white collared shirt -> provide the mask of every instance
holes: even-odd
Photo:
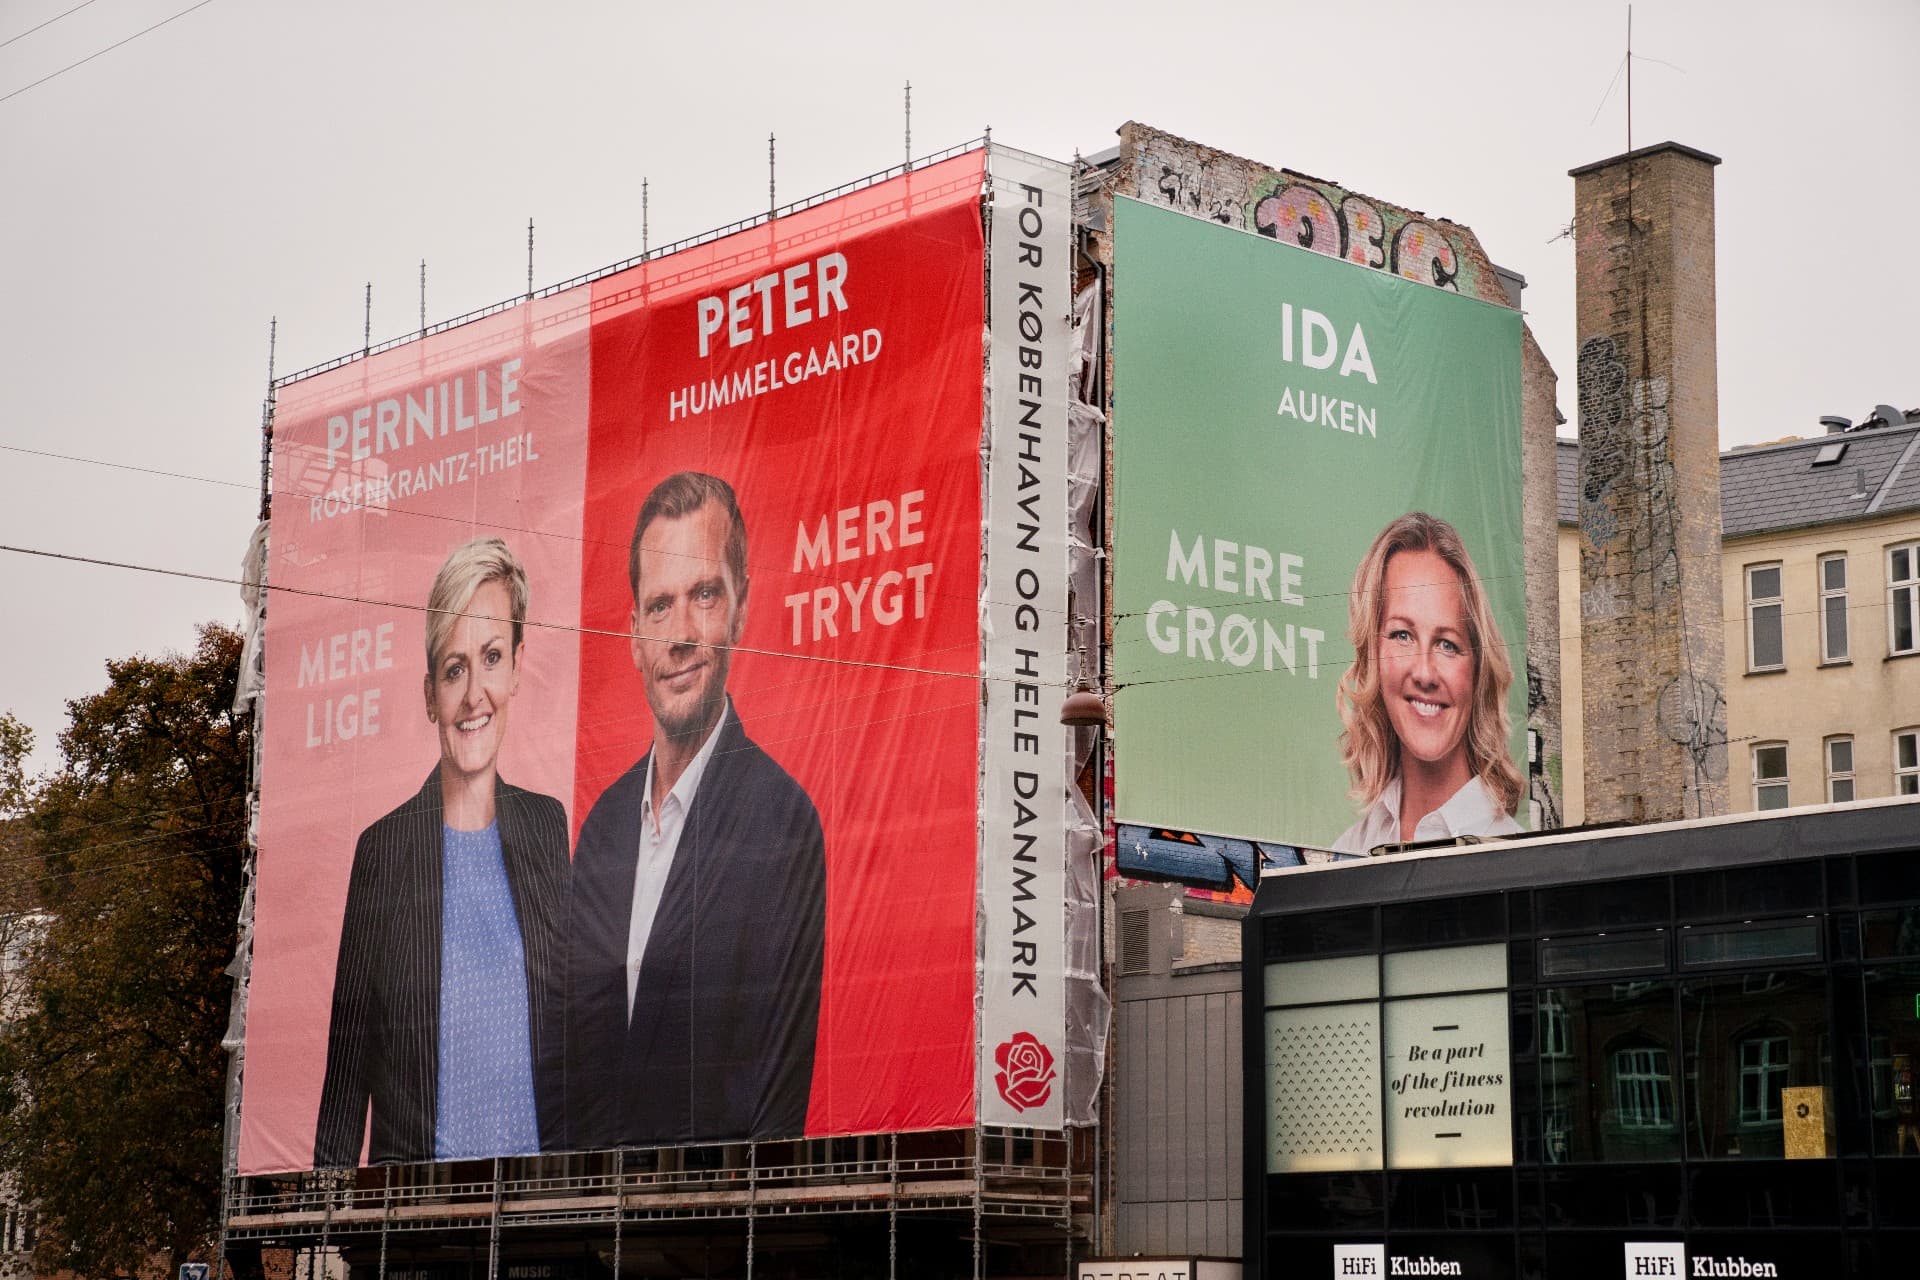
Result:
[[[1509,815],[1501,810],[1479,776],[1471,777],[1442,806],[1418,819],[1409,843],[1471,835],[1478,836],[1522,834],[1524,829]],[[1403,843],[1400,836],[1401,779],[1396,776],[1380,796],[1332,846],[1336,852],[1364,854],[1376,846]]]
[[[656,750],[650,751],[642,801],[642,817],[630,918],[626,973],[629,1019],[632,1014],[639,973],[686,819],[707,766],[714,753],[720,731],[731,711],[730,702],[706,740],[656,811],[652,797]]]

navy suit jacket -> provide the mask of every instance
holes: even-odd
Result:
[[[327,1058],[314,1151],[314,1167],[350,1167],[358,1164],[371,1103],[371,1163],[434,1160],[439,1064],[439,1008],[442,954],[443,808],[437,769],[418,793],[361,833],[353,860],[334,983]],[[537,1120],[543,1150],[562,1146],[562,1096],[555,1049],[545,1043],[557,1003],[568,868],[566,815],[560,801],[495,780],[495,811],[509,886],[517,912],[525,961]]]
[[[798,783],[746,736],[729,702],[711,757],[684,823],[642,961],[629,1018],[626,979],[627,953],[649,754],[603,792],[583,824],[575,856],[567,928],[568,955],[565,1009],[565,1100],[569,1144],[576,1149],[802,1136],[812,1082],[823,957],[825,902],[824,842],[817,809]]]

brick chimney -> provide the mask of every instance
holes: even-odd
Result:
[[[1715,273],[1714,156],[1667,141],[1574,170],[1577,290],[1580,567],[1586,821],[1658,822],[1725,812],[1727,769],[1720,548]]]

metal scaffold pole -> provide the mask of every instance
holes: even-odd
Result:
[[[335,1186],[327,1185],[325,1192],[325,1204],[319,1250],[323,1255],[330,1247],[330,1229],[334,1206]],[[332,1180],[332,1175],[328,1175],[329,1184]]]
[[[622,1267],[622,1254],[624,1207],[624,1148],[616,1149],[614,1219],[614,1244],[612,1268],[614,1280],[619,1280]]]
[[[975,1182],[973,1194],[973,1258],[972,1275],[975,1280],[983,1280],[983,1237],[984,1159],[984,1128],[977,1123],[973,1132],[974,1144]]]
[[[757,1143],[749,1141],[749,1186],[748,1225],[746,1259],[746,1280],[752,1280],[755,1258],[757,1207]]]
[[[393,1166],[388,1165],[386,1169],[385,1188],[383,1203],[377,1280],[386,1280],[388,1239],[388,1235],[391,1218]]]
[[[499,1157],[495,1157],[493,1163],[493,1199],[489,1235],[489,1259],[487,1276],[489,1280],[497,1280],[498,1272],[499,1238],[502,1199],[501,1162]]]

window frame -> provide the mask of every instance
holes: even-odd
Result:
[[[1850,571],[1847,552],[1829,552],[1816,557],[1816,584],[1818,599],[1818,624],[1821,665],[1843,665],[1851,662],[1851,632],[1848,604],[1850,585]],[[1837,616],[1841,633],[1841,650],[1836,654],[1829,649],[1831,603],[1837,600],[1839,604]],[[1842,584],[1836,588],[1828,585],[1827,572],[1829,564],[1839,564]]]
[[[1909,727],[1895,730],[1892,735],[1892,794],[1896,796],[1920,794],[1920,727]],[[1903,765],[1901,750],[1903,740],[1911,740],[1913,744],[1911,755],[1915,763],[1911,765]]]
[[[1784,564],[1778,560],[1749,564],[1743,567],[1747,669],[1750,674],[1786,670],[1784,623]],[[1779,661],[1767,664],[1759,663],[1756,651],[1755,616],[1761,610],[1773,610],[1779,649]],[[1754,575],[1761,572],[1772,572],[1777,576],[1774,594],[1766,596],[1755,596]]]
[[[1885,552],[1888,657],[1920,653],[1920,539],[1887,545]],[[1907,576],[1895,577],[1894,557],[1903,552],[1907,558]],[[1900,619],[1903,612],[1906,618],[1909,642],[1904,649],[1897,642]]]
[[[1823,760],[1826,781],[1825,792],[1828,803],[1847,803],[1859,798],[1856,773],[1857,753],[1853,734],[1835,734],[1823,739]],[[1848,757],[1846,769],[1836,768],[1833,753],[1835,747],[1842,743],[1846,744]],[[1844,799],[1834,794],[1836,783],[1844,783],[1849,793]]]
[[[1753,743],[1750,750],[1751,776],[1751,796],[1755,812],[1775,811],[1791,807],[1790,778],[1790,765],[1786,740],[1769,740]],[[1781,770],[1778,776],[1761,776],[1761,754],[1776,749],[1780,752]],[[1762,805],[1761,798],[1763,788],[1770,791],[1777,788],[1782,798],[1782,803]]]
[[[1734,1062],[1736,1073],[1735,1103],[1737,1124],[1752,1127],[1778,1124],[1782,1117],[1779,1090],[1787,1085],[1791,1072],[1791,1038],[1778,1028],[1770,1027],[1741,1037],[1737,1042]],[[1756,1089],[1755,1105],[1749,1105],[1749,1085]],[[1749,1048],[1758,1050],[1753,1061],[1749,1061]]]
[[[1609,1061],[1614,1108],[1613,1123],[1620,1130],[1639,1132],[1670,1132],[1676,1127],[1678,1117],[1670,1051],[1662,1045],[1642,1042],[1618,1047],[1611,1052]]]

